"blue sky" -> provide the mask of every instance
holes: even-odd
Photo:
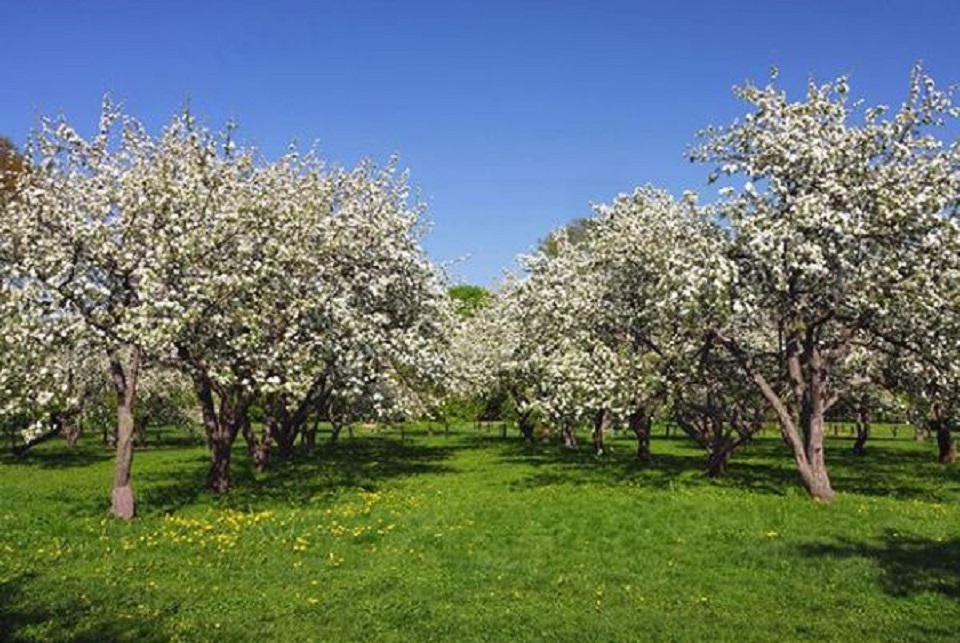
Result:
[[[898,103],[903,97],[911,65],[920,59],[940,83],[960,83],[960,6],[955,1],[837,0],[658,2],[502,0],[282,2],[133,2],[6,0],[0,10],[0,53],[5,79],[0,106],[0,131],[22,144],[38,116],[62,113],[82,129],[95,127],[101,96],[107,91],[152,128],[158,128],[188,100],[199,118],[215,128],[231,117],[240,122],[240,137],[273,158],[295,140],[306,146],[317,140],[324,157],[347,166],[366,156],[382,162],[397,152],[428,205],[433,228],[425,243],[432,257],[443,262],[470,257],[450,267],[455,280],[487,285],[554,227],[589,212],[589,206],[648,182],[678,192],[693,187],[712,199],[713,190],[705,185],[707,168],[689,164],[683,153],[707,124],[725,124],[743,112],[729,90],[747,78],[764,81],[772,63],[781,69],[781,85],[798,92],[810,76],[825,80],[851,73],[853,93],[872,102]]]

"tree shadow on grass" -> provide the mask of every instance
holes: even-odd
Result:
[[[828,451],[828,465],[834,488],[841,492],[912,499],[948,501],[960,499],[960,468],[942,465],[936,462],[934,452],[929,449],[909,448],[915,446],[905,441],[884,440],[868,444],[867,454],[858,457],[848,448],[841,449],[833,448]]]
[[[172,634],[162,621],[145,614],[137,614],[136,619],[121,619],[111,610],[101,605],[94,611],[91,603],[83,603],[79,600],[52,603],[30,596],[29,585],[38,580],[36,574],[26,573],[0,583],[0,641],[34,641],[54,635],[57,639],[92,643],[96,642],[128,640],[145,641],[161,641],[170,640]]]
[[[336,444],[319,445],[313,455],[300,451],[289,460],[274,462],[266,472],[257,474],[240,444],[235,450],[231,467],[232,487],[229,493],[218,497],[204,489],[208,460],[176,476],[172,483],[170,472],[141,475],[142,505],[150,512],[168,513],[199,501],[210,501],[222,507],[249,510],[280,505],[299,506],[323,496],[330,496],[349,490],[374,491],[388,480],[419,475],[436,475],[456,471],[442,462],[452,457],[458,447],[426,445],[379,436],[365,436],[359,439],[346,439]]]
[[[731,458],[726,476],[714,480],[705,475],[706,453],[685,437],[654,438],[652,461],[644,462],[633,457],[632,443],[622,438],[612,441],[613,450],[597,457],[589,444],[575,450],[568,450],[553,444],[529,445],[515,439],[507,441],[478,436],[463,439],[478,446],[497,449],[501,462],[529,467],[533,472],[513,484],[516,489],[562,484],[576,485],[645,486],[658,489],[686,486],[709,485],[766,494],[784,495],[803,491],[790,450],[777,437],[760,438],[742,448]],[[960,468],[945,468],[933,462],[931,454],[914,448],[910,442],[889,440],[875,442],[866,456],[855,456],[846,444],[828,444],[828,466],[834,487],[838,492],[909,499],[950,500],[960,495]]]
[[[553,444],[528,445],[515,440],[510,442],[479,438],[474,441],[499,450],[499,459],[502,463],[529,467],[533,471],[513,484],[515,490],[562,484],[571,485],[645,486],[656,489],[671,489],[681,486],[716,485],[747,489],[768,493],[784,494],[786,489],[795,484],[796,476],[787,461],[783,467],[774,460],[770,462],[744,458],[739,453],[730,463],[727,476],[717,480],[711,479],[705,474],[706,454],[691,441],[681,437],[658,437],[652,444],[653,453],[649,462],[636,458],[633,442],[623,439],[608,442],[608,450],[601,456],[595,455],[590,445],[582,445],[579,449],[569,450]]]
[[[882,571],[882,582],[885,592],[894,597],[905,597],[924,592],[937,593],[954,600],[960,600],[960,538],[938,541],[899,533],[888,529],[879,543],[866,543],[842,540],[832,544],[809,544],[801,546],[800,553],[806,557],[861,558],[875,562]]]
[[[62,444],[43,445],[35,449],[31,449],[20,455],[13,455],[8,452],[0,458],[0,464],[24,466],[33,468],[54,470],[74,468],[81,468],[101,463],[113,459],[114,452],[103,447],[97,447],[90,445],[81,446],[71,449]]]

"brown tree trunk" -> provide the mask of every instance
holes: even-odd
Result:
[[[813,499],[824,502],[830,502],[835,495],[831,485],[825,462],[824,441],[824,426],[822,413],[812,413],[809,417],[805,418],[807,426],[805,431],[806,443],[806,448],[795,454],[798,472],[805,487]]]
[[[207,483],[208,488],[218,493],[225,493],[229,491],[230,485],[230,465],[233,441],[226,432],[214,436],[211,440],[211,466],[208,472]]]
[[[302,439],[303,445],[307,453],[311,455],[315,453],[316,445],[316,438],[318,431],[318,426],[319,420],[318,420],[304,430]]]
[[[79,422],[75,421],[67,424],[64,428],[64,437],[69,449],[75,449],[77,445],[82,432],[82,428]]]
[[[732,450],[728,444],[718,445],[717,449],[709,453],[708,458],[707,473],[710,478],[720,478],[725,476],[731,455]]]
[[[277,456],[279,460],[286,460],[293,456],[295,448],[295,439],[296,433],[289,431],[281,431],[276,434],[277,450]]]
[[[597,413],[592,433],[593,442],[596,454],[601,456],[604,452],[604,432],[608,430],[612,421],[612,417],[609,409],[603,409]]]
[[[260,439],[256,441],[253,457],[253,461],[258,471],[262,473],[269,468],[271,451],[271,447],[273,439],[273,434],[274,422],[272,418],[265,418]]]
[[[562,432],[564,443],[564,447],[568,449],[578,449],[578,443],[575,432],[571,423],[565,421],[563,424]]]
[[[824,420],[826,392],[826,375],[817,341],[816,329],[810,328],[804,336],[794,335],[786,338],[784,359],[797,409],[795,416],[788,408],[784,400],[773,388],[762,374],[755,369],[751,356],[731,338],[714,331],[714,338],[727,348],[752,380],[778,417],[783,439],[793,452],[798,473],[808,493],[816,500],[828,502],[834,495],[827,472],[824,453]],[[803,320],[792,320],[793,324]]]
[[[82,408],[80,409],[71,409],[60,414],[60,432],[70,450],[75,449],[82,433]]]
[[[532,443],[535,439],[534,431],[535,429],[535,424],[532,417],[532,413],[528,411],[522,412],[518,411],[517,416],[517,424],[525,442]]]
[[[241,434],[243,437],[245,442],[247,454],[251,460],[255,461],[259,443],[257,438],[252,428],[249,418],[245,417],[241,427]]]
[[[650,436],[652,425],[652,419],[643,407],[638,407],[628,416],[628,425],[635,435],[637,439],[637,452],[636,456],[638,460],[647,461],[651,460],[650,440]]]
[[[856,430],[856,437],[853,448],[854,455],[861,456],[866,454],[865,445],[869,437],[870,431],[870,426],[869,415],[865,409],[861,408],[857,410],[855,426]]]
[[[135,431],[135,421],[133,413],[137,389],[141,358],[140,349],[132,347],[126,368],[118,354],[113,356],[110,363],[112,380],[117,397],[117,428],[116,453],[113,488],[111,495],[111,512],[117,517],[129,520],[135,516],[135,504],[131,481]]]
[[[943,421],[937,421],[936,434],[938,446],[938,461],[943,464],[949,464],[955,462],[956,458],[956,442],[951,432],[947,423]]]
[[[230,469],[231,451],[235,439],[248,422],[248,410],[253,398],[251,394],[238,386],[226,387],[215,384],[204,369],[194,364],[193,380],[202,414],[204,426],[211,455],[211,464],[207,477],[207,487],[218,493],[226,493],[230,486]],[[183,350],[181,355],[190,356]]]

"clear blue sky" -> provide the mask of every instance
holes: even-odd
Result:
[[[784,86],[799,89],[810,76],[825,80],[849,72],[854,93],[873,102],[900,102],[912,63],[920,59],[941,83],[960,83],[960,1],[815,0],[625,2],[554,0],[243,2],[5,0],[0,9],[0,58],[5,79],[0,100],[0,131],[22,144],[38,115],[63,113],[81,128],[93,129],[102,95],[107,91],[152,128],[158,128],[188,99],[195,113],[214,128],[231,116],[239,122],[242,139],[275,157],[294,139],[306,145],[318,140],[325,158],[348,165],[365,156],[381,161],[398,152],[427,203],[434,227],[426,242],[432,257],[443,262],[470,255],[451,269],[456,280],[487,285],[551,229],[640,184],[654,183],[677,193],[689,187],[714,195],[704,184],[707,168],[691,165],[683,155],[699,127],[726,123],[743,111],[729,91],[745,79],[765,80],[771,63],[779,66]]]

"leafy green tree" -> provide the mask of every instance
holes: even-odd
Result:
[[[474,285],[463,284],[448,288],[448,294],[454,302],[454,308],[457,314],[463,317],[473,317],[482,309],[487,307],[492,302],[492,295],[490,291],[485,288]]]

